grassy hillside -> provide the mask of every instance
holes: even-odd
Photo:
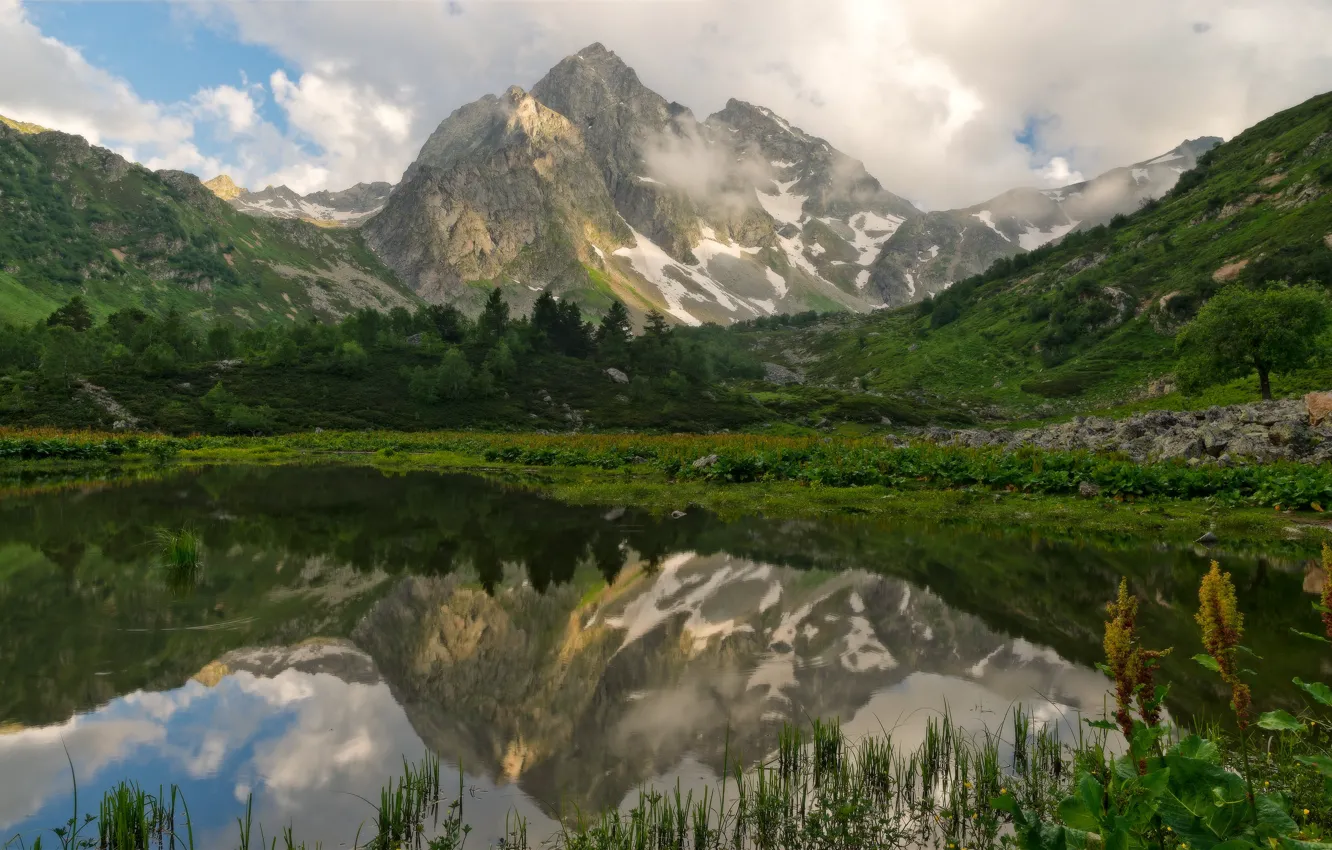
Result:
[[[1257,285],[1272,281],[1332,283],[1332,93],[1273,116],[1204,156],[1167,197],[1108,225],[1071,235],[1060,243],[996,263],[986,274],[963,280],[926,304],[870,316],[832,316],[800,329],[780,325],[742,330],[763,359],[785,362],[820,383],[904,398],[943,398],[1005,418],[1055,414],[1127,403],[1176,404],[1256,399],[1256,381],[1214,389],[1203,399],[1185,400],[1169,390],[1175,336],[1211,295],[1232,282]],[[1276,378],[1276,391],[1290,393],[1332,385],[1332,355],[1308,372]]]
[[[0,320],[25,322],[46,315],[75,294],[83,295],[98,316],[131,305],[163,313],[171,307],[206,318],[221,317],[245,324],[311,316],[334,319],[361,307],[413,306],[419,301],[366,249],[357,233],[321,229],[302,222],[256,219],[237,212],[206,190],[194,176],[179,172],[151,172],[79,137],[56,132],[23,131],[0,123]]]

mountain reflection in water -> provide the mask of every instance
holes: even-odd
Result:
[[[84,803],[119,778],[182,786],[204,846],[234,846],[234,819],[253,790],[256,820],[271,833],[290,822],[304,841],[349,842],[384,781],[427,748],[466,773],[465,811],[483,844],[498,836],[510,811],[527,817],[534,837],[554,830],[552,816],[622,805],[645,783],[693,788],[717,781],[726,754],[750,761],[767,756],[782,724],[836,716],[851,737],[891,730],[897,744],[912,746],[944,705],[968,729],[996,728],[1014,703],[1074,734],[1079,712],[1100,715],[1107,687],[1092,665],[1099,656],[1102,607],[1122,573],[1145,600],[1143,624],[1153,644],[1188,646],[1200,554],[1133,547],[1120,551],[858,520],[724,522],[695,509],[679,520],[631,510],[571,506],[472,477],[417,474],[390,476],[364,468],[228,468],[178,473],[163,480],[0,498],[0,612],[13,636],[0,651],[0,677],[18,685],[0,697],[0,828],[8,835],[58,825],[70,816],[69,748]],[[1300,572],[1236,559],[1226,565],[1249,587],[1251,643],[1284,670],[1318,666],[1260,606],[1303,601]],[[172,590],[154,561],[156,527],[198,529],[205,543],[203,579],[191,592]],[[1225,703],[1212,682],[1176,665],[1171,708],[1178,717]]]

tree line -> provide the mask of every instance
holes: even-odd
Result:
[[[46,388],[75,387],[81,379],[113,371],[163,380],[215,365],[322,371],[354,380],[402,380],[413,402],[424,405],[482,399],[502,394],[564,364],[583,364],[623,373],[628,395],[681,394],[727,380],[762,377],[762,366],[740,343],[717,329],[683,329],[670,326],[660,312],[650,311],[637,335],[625,304],[615,300],[599,322],[588,321],[577,304],[543,292],[528,316],[515,316],[499,288],[493,290],[475,319],[450,306],[428,305],[412,310],[401,307],[385,312],[364,308],[333,324],[312,320],[242,328],[221,319],[203,323],[172,309],[158,316],[137,308],[121,309],[98,322],[78,295],[44,319],[27,326],[0,326],[0,379],[0,416],[18,422],[25,404],[24,386],[37,383]],[[209,389],[198,402],[232,431],[270,431],[263,411],[245,407],[222,382]]]

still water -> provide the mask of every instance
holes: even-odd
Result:
[[[623,805],[647,785],[693,788],[716,782],[726,753],[752,761],[767,755],[782,723],[837,716],[850,736],[890,730],[900,745],[916,744],[928,719],[947,704],[956,722],[973,729],[996,726],[1014,703],[1069,731],[1106,704],[1106,681],[1097,671],[1104,609],[1122,574],[1142,600],[1148,645],[1177,647],[1165,664],[1170,713],[1181,720],[1221,712],[1227,698],[1192,661],[1197,580],[1213,555],[1235,574],[1249,621],[1249,644],[1265,659],[1254,702],[1269,707],[1290,698],[1280,683],[1323,671],[1318,648],[1289,637],[1291,612],[1310,609],[1305,565],[1297,561],[1132,543],[1113,548],[859,519],[724,522],[696,508],[675,519],[630,509],[568,506],[511,485],[462,475],[386,475],[372,469],[220,467],[119,484],[88,483],[0,497],[0,841],[60,825],[72,814],[71,760],[83,810],[118,779],[183,788],[202,847],[235,847],[235,820],[253,792],[255,820],[271,835],[291,824],[300,840],[349,845],[384,782],[429,749],[466,785],[465,815],[481,845],[497,838],[512,813],[527,817],[533,837],[551,833],[559,816]],[[165,579],[156,534],[188,526],[198,531],[204,544],[201,574],[191,587]]]

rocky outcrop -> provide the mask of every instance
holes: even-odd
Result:
[[[596,262],[593,246],[604,254],[633,237],[614,208],[598,168],[575,125],[516,86],[500,97],[490,96],[456,110],[432,135],[382,212],[363,227],[367,244],[427,300],[467,307],[480,290],[465,284],[474,281],[498,281],[504,274],[538,290],[587,277],[579,262]]]
[[[1113,452],[1124,453],[1137,462],[1178,459],[1201,464],[1239,464],[1251,462],[1296,461],[1316,464],[1332,461],[1332,422],[1324,421],[1312,428],[1309,411],[1303,400],[1282,400],[1230,407],[1215,407],[1201,411],[1153,411],[1119,420],[1102,417],[1078,417],[1069,422],[1039,428],[1014,431],[969,429],[953,431],[937,428],[922,430],[919,436],[934,442],[975,447],[996,446],[1013,450],[1028,446],[1048,450]]]

